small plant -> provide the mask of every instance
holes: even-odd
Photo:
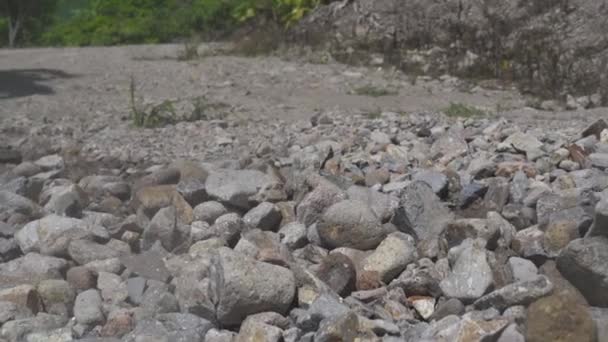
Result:
[[[478,108],[464,104],[460,103],[456,103],[452,102],[448,107],[442,110],[444,114],[450,117],[463,117],[465,118],[481,116],[485,116],[486,112]]]
[[[365,115],[368,119],[373,120],[378,119],[382,117],[382,110],[379,108],[375,108],[377,109],[365,113]]]
[[[130,88],[131,120],[134,126],[149,128],[160,127],[176,123],[178,120],[172,101],[166,100],[158,104],[142,108],[137,104],[136,95],[136,86],[134,77],[131,77]]]
[[[354,89],[354,93],[357,95],[361,95],[373,97],[378,97],[394,95],[399,94],[396,90],[369,85],[366,85],[361,87]]]
[[[198,52],[199,44],[200,46],[201,39],[195,35],[192,35],[192,37],[184,42],[183,47],[178,56],[178,60],[183,61],[187,61],[199,59],[201,57]]]

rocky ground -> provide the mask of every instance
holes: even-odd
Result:
[[[466,86],[466,82],[451,78],[412,81],[408,76],[376,68],[356,68],[333,63],[311,64],[301,60],[217,56],[189,62],[175,61],[175,47],[0,51],[0,74],[11,75],[13,82],[1,82],[0,160],[0,341],[501,341],[608,341],[608,123],[597,119],[605,110],[551,113],[531,110],[518,92]],[[122,118],[128,116],[128,79],[131,72],[142,82],[142,95],[156,101],[170,98],[191,99],[202,96],[215,105],[202,120],[152,129],[135,128]],[[484,107],[491,115],[471,118],[449,117],[437,112],[453,101]],[[350,92],[368,84],[398,91],[394,95],[375,97]],[[32,72],[43,67],[56,71]]]

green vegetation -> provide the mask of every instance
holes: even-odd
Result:
[[[179,100],[165,100],[156,104],[141,104],[137,97],[137,88],[135,79],[132,76],[129,88],[130,106],[130,115],[129,119],[134,127],[151,128],[157,128],[176,124],[180,122],[189,122],[214,119],[219,115],[221,118],[226,112],[227,105],[223,103],[211,103],[203,96],[185,101]],[[175,107],[186,103],[191,104],[191,110],[183,111],[178,111]]]
[[[309,11],[319,4],[321,0],[0,0],[0,46],[9,44],[9,35],[18,46],[40,45],[66,46],[103,45],[170,42],[200,34],[208,38],[217,38],[219,34],[225,34],[252,20],[263,20],[285,28],[292,26]]]
[[[379,97],[393,95],[397,95],[398,93],[397,91],[392,89],[374,86],[375,85],[364,85],[366,86],[359,87],[353,90],[356,95],[361,95],[373,97]]]
[[[486,112],[476,107],[460,103],[456,103],[452,102],[448,107],[442,110],[444,114],[450,117],[459,117],[468,118],[473,117],[484,116],[488,114]]]

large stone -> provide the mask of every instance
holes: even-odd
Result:
[[[89,289],[79,294],[76,298],[74,308],[74,315],[78,323],[85,324],[99,324],[103,322],[105,318],[102,309],[102,299],[98,291],[93,289]]]
[[[527,305],[540,298],[550,294],[553,289],[553,285],[547,277],[541,275],[536,277],[534,280],[520,281],[507,285],[484,296],[475,301],[474,306],[478,309],[483,309],[494,308],[502,311],[509,307],[517,305]]]
[[[440,286],[446,297],[451,298],[456,298],[466,302],[471,302],[484,295],[493,283],[492,271],[488,262],[485,246],[485,241],[481,240],[470,241],[472,242],[468,246],[464,246],[453,267],[448,277],[441,281]]]
[[[262,230],[267,230],[276,231],[282,219],[281,213],[276,205],[268,202],[263,202],[257,206],[252,209],[243,216],[243,222],[249,226],[253,228],[258,228]]]
[[[496,248],[500,233],[499,226],[494,224],[488,224],[487,220],[483,219],[459,219],[453,221],[448,224],[444,233],[449,248],[459,245],[463,241],[468,238],[474,239],[479,238],[486,240],[489,248],[492,249]]]
[[[358,186],[352,186],[348,188],[347,192],[349,199],[363,202],[367,204],[381,221],[385,222],[391,219],[399,205],[399,198],[392,194],[385,194],[366,187]]]
[[[44,306],[47,312],[59,314],[64,312],[67,316],[71,312],[76,296],[76,291],[67,281],[58,279],[49,279],[38,284],[37,290]]]
[[[516,132],[508,137],[508,138],[499,145],[499,149],[508,150],[509,148],[513,148],[517,151],[526,153],[528,159],[532,159],[542,153],[541,149],[543,145],[537,138],[529,134],[521,132]]]
[[[170,278],[171,274],[165,265],[164,259],[164,255],[155,250],[148,250],[141,254],[133,255],[124,255],[120,257],[120,260],[123,265],[132,272],[144,278],[150,279],[162,282],[166,282]]]
[[[24,284],[11,288],[0,290],[0,302],[11,302],[17,305],[22,308],[25,308],[34,315],[43,310],[43,304],[39,294],[33,286]]]
[[[527,281],[535,279],[538,273],[538,270],[534,263],[526,259],[515,257],[511,257],[508,262],[512,272],[513,277],[515,281]]]
[[[0,163],[11,164],[17,164],[21,163],[22,159],[22,157],[21,153],[17,150],[9,148],[3,147],[1,148],[0,149]]]
[[[608,262],[608,238],[602,236],[597,237],[578,239],[573,241],[562,251],[557,259],[557,267],[564,277],[580,290],[591,306],[608,307]]]
[[[331,248],[344,247],[349,247],[357,249],[366,250],[374,248],[386,237],[387,231],[381,224],[379,219],[365,203],[351,200],[344,200],[333,205],[326,210],[317,226],[319,236],[324,244]]]
[[[447,164],[454,159],[466,154],[468,150],[468,146],[465,139],[463,130],[457,127],[454,127],[437,139],[431,148],[431,158],[437,158],[439,163],[446,165]]]
[[[50,215],[41,219],[29,223],[16,233],[15,237],[23,253],[38,252],[45,255],[58,256],[66,256],[69,245],[72,240],[96,238],[102,240],[109,240],[109,235],[107,231],[104,227],[90,224],[82,220],[54,215]]]
[[[113,248],[111,246],[99,244],[93,241],[87,240],[72,240],[68,248],[68,253],[72,260],[73,260],[80,265],[84,265],[94,261],[102,260],[119,257],[122,254],[120,250]]]
[[[567,295],[557,294],[540,299],[529,306],[526,325],[526,341],[532,342],[557,341],[574,341],[589,342],[596,341],[596,331],[594,322],[588,308],[578,303],[571,297]]]
[[[0,264],[0,288],[7,288],[17,286],[23,284],[35,284],[43,280],[50,279],[61,279],[67,267],[67,261],[56,257],[45,256],[35,253],[30,253],[20,258],[15,259],[5,263]]]
[[[213,224],[217,218],[228,213],[228,212],[224,205],[218,202],[214,201],[209,201],[197,205],[194,209],[194,219],[197,221],[203,221],[209,224]]]
[[[386,237],[380,244],[373,253],[363,260],[362,265],[363,271],[374,272],[378,274],[383,282],[387,284],[397,276],[411,263],[417,261],[418,255],[414,239],[409,235],[399,232],[395,232]]]
[[[210,172],[205,184],[209,196],[223,203],[242,209],[248,209],[252,207],[252,203],[250,203],[250,197],[255,196],[258,192],[269,184],[277,182],[271,176],[256,170],[241,170],[219,169]]]
[[[17,213],[26,216],[26,217],[37,218],[42,216],[44,212],[43,209],[31,200],[25,197],[19,195],[12,192],[6,191],[0,191],[0,214],[4,213],[11,214]]]
[[[37,316],[33,317],[14,320],[4,323],[0,332],[0,337],[4,338],[8,341],[24,341],[27,336],[27,341],[53,341],[43,336],[48,332],[54,329],[58,329],[65,326],[67,322],[67,317],[58,315],[54,315],[43,313],[39,313]],[[65,337],[59,336],[56,341],[66,341]],[[37,340],[35,338],[35,333],[41,333],[42,336]],[[34,335],[31,340],[29,337],[33,335]]]
[[[291,271],[282,267],[256,261],[241,255],[227,248],[223,247],[218,250],[217,255],[212,262],[210,278],[214,290],[217,294],[217,320],[227,326],[239,324],[247,315],[267,311],[272,311],[285,314],[291,305],[295,295],[295,278]]]
[[[423,182],[414,182],[405,188],[401,196],[400,205],[392,222],[396,225],[398,229],[411,235],[420,240],[425,240],[438,237],[444,230],[448,222],[454,217],[450,211],[439,199],[434,193],[430,186]]]
[[[82,210],[85,209],[89,202],[88,196],[86,194],[77,184],[70,184],[66,185],[62,185],[54,186],[42,192],[40,200],[44,205],[44,209],[48,212],[62,216],[79,217],[82,215]]]
[[[593,224],[588,233],[587,237],[600,236],[608,237],[608,197],[604,197],[596,204],[595,211],[594,220]]]
[[[347,198],[347,196],[341,189],[329,182],[325,181],[316,186],[312,191],[308,193],[296,207],[297,220],[307,226],[311,225],[319,220],[325,210],[334,204],[339,202]]]
[[[442,173],[438,171],[432,170],[420,170],[413,175],[412,178],[413,181],[421,181],[429,185],[432,189],[434,193],[443,198],[447,193],[448,187],[448,180],[447,176]]]
[[[145,250],[149,250],[156,241],[160,241],[163,248],[169,251],[173,251],[180,247],[184,249],[188,247],[183,244],[187,243],[190,235],[190,227],[183,223],[178,218],[178,211],[173,205],[159,210],[154,216],[144,231],[142,238],[142,248]]]
[[[589,160],[592,166],[593,166],[599,169],[604,170],[608,169],[608,153],[593,153],[589,155]]]
[[[340,295],[347,296],[355,289],[356,275],[357,275],[355,266],[350,258],[343,254],[339,253],[332,253],[326,257],[320,265],[316,273],[319,279],[326,283],[330,288]]]

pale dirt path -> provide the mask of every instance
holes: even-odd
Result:
[[[600,109],[592,111],[554,113],[522,109],[526,101],[515,91],[479,90],[473,93],[458,91],[447,82],[431,81],[412,84],[406,75],[381,69],[352,67],[335,63],[325,64],[286,61],[276,57],[247,58],[230,56],[209,57],[190,62],[176,61],[180,45],[157,45],[153,46],[135,46],[50,49],[0,50],[0,119],[28,116],[36,120],[66,118],[86,122],[93,117],[104,117],[109,123],[129,115],[129,81],[133,75],[139,88],[138,93],[154,103],[166,99],[190,98],[204,95],[213,102],[221,102],[231,105],[234,111],[245,118],[307,119],[316,113],[336,111],[358,113],[382,110],[403,112],[438,111],[454,101],[487,108],[489,112],[495,113],[497,108],[507,108],[512,110],[501,111],[501,116],[525,122],[529,120],[547,122],[589,121],[607,111]],[[353,89],[368,84],[398,89],[398,95],[376,97],[352,95]]]

